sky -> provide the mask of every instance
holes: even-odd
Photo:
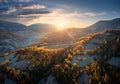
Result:
[[[27,25],[27,26],[33,24],[37,23],[46,24],[51,24],[56,26],[60,28],[64,27],[65,28],[69,28],[73,27],[82,28],[86,27],[100,20],[108,20],[120,17],[120,0],[0,0],[0,20],[4,20],[9,21],[21,23]]]

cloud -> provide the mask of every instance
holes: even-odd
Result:
[[[34,10],[28,10],[22,11],[16,15],[24,15],[37,14],[45,14],[52,13],[50,11],[46,10],[38,10],[32,9]]]
[[[54,11],[48,16],[52,16],[65,17],[71,18],[74,17],[79,17],[77,18],[82,17],[87,17],[85,16],[90,17],[102,16],[107,14],[107,12],[97,12],[99,13],[94,12],[82,11],[79,10],[75,11],[67,11],[64,9],[57,8],[51,11]]]
[[[69,21],[67,20],[72,20],[72,19],[77,17],[77,18],[82,16],[82,14],[76,11],[68,12],[66,10],[58,8],[50,10],[52,11],[52,12],[48,14],[39,15],[37,18],[33,18],[29,21],[26,22],[27,25],[30,25],[34,23],[39,23],[37,22],[42,23],[48,23],[53,24],[53,22],[58,24],[59,23],[64,22],[68,24],[69,24]]]
[[[68,12],[67,11],[62,9],[57,8],[51,11],[53,12],[46,16],[51,17],[64,17],[68,18],[73,17],[80,17],[81,15],[82,14],[76,11]]]
[[[46,6],[37,4],[32,5],[23,7],[21,8],[25,10],[28,9],[39,9],[46,8]]]
[[[84,15],[93,17],[97,16],[106,15],[108,13],[104,12],[97,13],[93,12],[88,12],[84,13]]]
[[[112,11],[112,14],[118,14],[118,12],[116,11]]]
[[[0,0],[0,3],[8,3],[8,0]]]
[[[37,14],[47,14],[51,12],[51,11],[48,10],[45,5],[39,4],[41,3],[38,3],[34,2],[38,0],[0,0],[0,16],[9,16],[14,17],[12,16],[17,17],[18,17],[22,15],[26,15]]]
[[[18,2],[29,2],[34,0],[18,0]]]
[[[36,14],[47,14],[51,12],[47,9],[45,5],[35,4],[31,5],[23,5],[15,6],[11,6],[7,8],[6,9],[5,11],[2,7],[0,10],[1,10],[0,15],[4,15],[13,16],[23,15]]]
[[[55,9],[52,9],[52,12],[48,14],[44,14],[37,17],[38,18],[33,18],[29,21],[26,22],[27,26],[28,25],[39,22],[40,23],[51,23],[52,24],[54,22],[59,22],[57,23],[64,22],[68,23],[66,22],[71,23],[72,22],[74,24],[78,23],[76,22],[83,23],[81,22],[89,18],[98,17],[104,15],[108,14],[106,13],[108,12],[101,12],[97,13],[92,11],[91,12],[85,11],[73,11],[75,10],[71,11],[67,11],[66,9],[57,8],[53,8]],[[84,26],[86,23],[84,24],[80,24]],[[88,20],[87,24],[90,23]]]
[[[0,3],[4,3],[15,2],[26,2],[35,1],[33,0],[0,0]]]

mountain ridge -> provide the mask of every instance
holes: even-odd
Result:
[[[22,24],[15,22],[6,21],[0,20],[0,28],[6,30],[4,29],[9,30],[20,30],[26,28],[28,26],[26,26],[23,24]]]
[[[86,29],[92,31],[94,29],[93,33],[94,32],[97,32],[103,30],[116,28],[120,28],[120,18],[114,18],[116,19],[108,20],[102,20],[95,23],[85,28]]]

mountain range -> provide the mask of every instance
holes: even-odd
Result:
[[[24,47],[29,45],[33,42],[34,44],[44,42],[51,43],[55,43],[59,42],[57,43],[67,42],[71,42],[71,41],[79,39],[79,37],[92,33],[93,33],[105,30],[114,29],[119,29],[120,27],[120,18],[115,18],[117,19],[108,20],[104,20],[97,22],[96,23],[85,28],[79,29],[81,28],[71,28],[58,31],[57,30],[55,27],[55,26],[48,24],[35,24],[28,26],[18,23],[6,21],[0,21],[0,54],[1,54],[7,51],[7,52],[11,50],[13,50],[20,47]],[[46,32],[45,38],[41,38]],[[47,34],[49,33],[47,32],[53,32],[51,33]]]
[[[120,20],[119,18],[107,21],[100,21],[88,27],[82,29],[78,28],[72,28],[56,31],[51,31],[53,32],[48,31],[40,30],[45,28],[38,28],[40,27],[38,26],[42,24],[36,24],[31,27],[25,26],[25,29],[22,24],[16,23],[7,22],[7,24],[11,25],[15,25],[14,26],[3,26],[3,24],[0,28],[0,74],[2,74],[0,77],[3,80],[7,81],[8,83],[15,84],[17,83],[22,84],[32,83],[33,84],[48,84],[49,82],[52,84],[75,84],[70,82],[74,80],[75,78],[75,83],[81,84],[82,83],[84,78],[87,83],[90,79],[92,84],[105,83],[109,83],[109,81],[112,81],[111,84],[118,84],[120,83],[119,78],[120,77],[115,75],[117,74],[117,71],[119,75],[119,68],[120,60],[119,62],[120,52],[119,54],[120,46],[119,48],[120,42],[120,29],[119,31],[120,24]],[[35,42],[32,46],[30,42],[37,40],[38,41],[37,45]],[[21,28],[16,26],[20,25],[22,29],[18,29]],[[116,74],[110,74],[112,70],[112,73],[116,73]],[[47,29],[51,30],[50,27]],[[40,33],[45,33],[46,34],[42,34]],[[41,27],[45,27],[44,25]],[[110,76],[110,80],[108,79]],[[113,79],[115,78],[116,80]],[[4,24],[5,25],[5,21]]]
[[[40,39],[43,41],[41,42],[53,43],[53,44],[57,42],[60,43],[65,42],[69,42],[78,40],[81,36],[83,36],[87,35],[91,33],[94,33],[106,30],[116,29],[120,29],[120,18],[115,18],[117,19],[107,20],[99,21],[94,24],[89,26],[85,28],[71,28],[55,32],[50,33],[45,35],[45,39],[44,37]]]
[[[38,23],[27,26],[23,24],[13,22],[0,20],[0,30],[2,28],[6,30],[12,30],[10,29],[15,30],[21,30],[27,28],[25,29],[30,29],[35,30],[33,29],[38,30],[44,32],[44,31],[56,29],[57,28],[53,25],[49,24],[44,24]],[[103,30],[107,29],[120,28],[120,18],[115,18],[117,19],[107,20],[103,20],[96,22],[96,23],[82,29],[87,30],[93,30],[97,32]]]

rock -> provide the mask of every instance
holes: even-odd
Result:
[[[3,84],[17,84],[15,81],[7,78],[5,78],[5,83]]]
[[[78,84],[89,84],[89,79],[88,75],[87,75],[83,73],[78,77]]]
[[[113,57],[107,62],[110,64],[117,67],[120,67],[120,57]]]
[[[39,81],[38,84],[58,84],[58,83],[56,79],[53,75],[50,75],[46,78],[44,78]]]

